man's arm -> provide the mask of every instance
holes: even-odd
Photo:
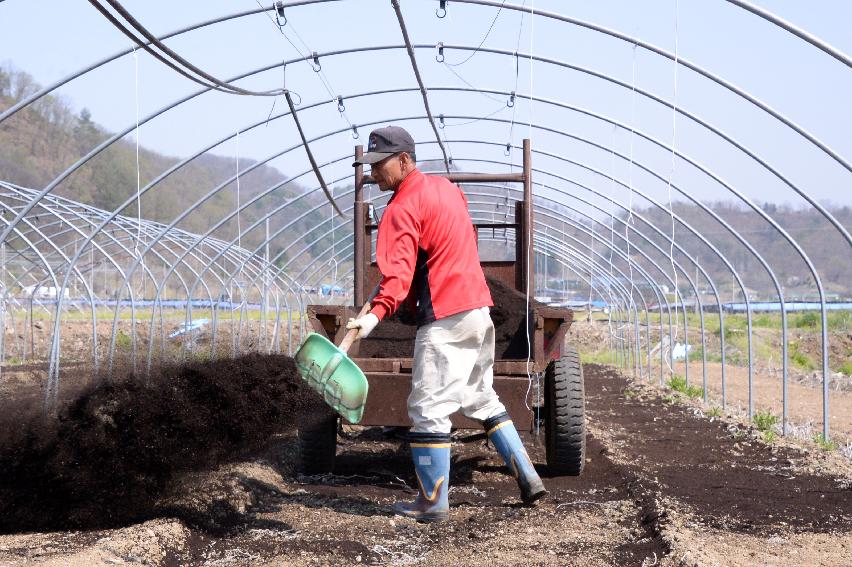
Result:
[[[372,302],[372,313],[380,320],[389,315],[393,314],[408,295],[412,284],[420,238],[421,225],[419,221],[411,211],[398,204],[392,204],[387,207],[378,232],[376,255],[378,266],[382,276],[379,292]]]

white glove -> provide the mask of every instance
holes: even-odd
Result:
[[[346,324],[346,329],[350,330],[353,329],[358,328],[359,332],[356,339],[364,339],[370,334],[379,322],[378,317],[372,313],[368,313],[367,315],[356,319],[351,317]]]

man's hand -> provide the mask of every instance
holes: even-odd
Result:
[[[359,329],[357,339],[364,339],[371,333],[379,321],[378,317],[372,313],[368,313],[367,315],[356,319],[351,317],[346,324],[346,329],[350,330],[355,328]]]

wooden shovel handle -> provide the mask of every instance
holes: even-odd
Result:
[[[338,347],[343,353],[347,353],[349,349],[356,339],[360,328],[355,328],[348,331]],[[360,311],[356,318],[360,318],[366,315],[371,309],[371,300],[377,295],[379,290],[378,284],[374,289],[369,298]]]

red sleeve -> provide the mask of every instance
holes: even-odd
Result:
[[[378,267],[382,275],[379,292],[372,302],[372,313],[382,320],[385,316],[393,314],[408,295],[411,287],[420,239],[420,224],[413,214],[401,204],[390,204],[386,209],[379,227],[376,248],[376,256]]]

